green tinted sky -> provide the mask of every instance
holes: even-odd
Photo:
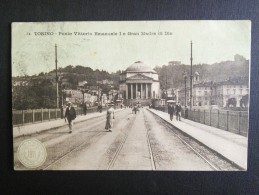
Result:
[[[54,48],[55,42],[58,46],[58,66],[63,67],[70,65],[79,65],[88,66],[94,69],[98,68],[111,72],[124,69],[136,61],[142,61],[152,67],[166,64],[170,61],[180,61],[185,64],[190,64],[190,40],[194,42],[193,49],[194,64],[201,63],[213,63],[228,60],[233,60],[234,54],[240,54],[250,60],[250,46],[251,42],[250,31],[250,21],[148,21],[132,22],[64,22],[42,23],[12,23],[12,72],[13,76],[28,74],[28,75],[37,74],[41,72],[47,72],[55,68],[55,57]],[[111,32],[118,33],[118,36],[90,36],[86,35],[82,36],[75,36],[74,32]],[[141,34],[141,32],[150,32],[158,34],[158,32],[171,32],[173,35],[127,35],[128,31]],[[35,32],[54,32],[53,36],[35,36]],[[60,31],[62,33],[72,33],[73,35],[64,36],[59,35]],[[119,32],[127,34],[125,35],[119,35]]]

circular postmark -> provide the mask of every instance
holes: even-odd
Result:
[[[36,168],[41,166],[45,161],[47,156],[47,152],[45,146],[38,140],[34,138],[25,140],[23,142],[22,141],[18,148],[17,155],[19,160],[25,167],[30,168]]]

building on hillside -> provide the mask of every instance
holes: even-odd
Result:
[[[64,103],[68,102],[69,101],[76,105],[78,105],[82,104],[83,100],[83,95],[81,91],[79,90],[66,89],[62,92],[64,93],[64,97],[66,98]]]
[[[79,81],[78,84],[79,87],[85,87],[85,85],[89,82],[85,81]]]
[[[105,80],[97,81],[98,84],[104,84],[108,85],[112,85],[115,83],[113,81],[106,79]]]
[[[20,86],[28,86],[29,84],[29,83],[28,79],[22,78],[18,78],[20,79],[14,78],[16,79],[12,79],[12,85],[13,87]]]
[[[140,61],[138,61],[128,67],[125,71],[121,73],[120,78],[120,91],[124,100],[124,104],[126,105],[135,104],[139,102],[143,105],[149,105],[151,104],[151,100],[152,98],[156,99],[160,98],[160,83],[158,79],[158,75],[156,71],[155,71],[151,68]]]
[[[168,65],[181,65],[181,61],[170,61],[169,63],[168,61]]]
[[[97,91],[88,91],[88,92],[83,94],[82,91],[78,90],[67,89],[63,91],[65,99],[64,104],[65,104],[69,101],[73,103],[73,104],[78,106],[82,105],[83,102],[89,106],[96,106],[101,99],[103,104],[107,103],[107,97],[103,96],[100,96],[98,101],[98,94]],[[83,99],[84,97],[84,101]]]

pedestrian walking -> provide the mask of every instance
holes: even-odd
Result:
[[[180,121],[181,121],[181,109],[182,109],[179,101],[178,104],[176,106],[176,119]]]
[[[188,109],[186,105],[185,108],[185,119],[188,119]]]
[[[102,112],[102,105],[100,103],[97,108],[100,113]]]
[[[137,112],[137,106],[135,106],[137,105],[133,106],[132,112],[136,114]]]
[[[168,112],[170,116],[170,119],[172,122],[173,118],[174,110],[175,110],[173,105],[171,102],[168,107]]]
[[[110,132],[112,132],[113,123],[113,119],[115,119],[114,114],[114,107],[113,109],[114,104],[109,104],[109,109],[107,110],[106,121],[105,129]]]
[[[73,123],[72,122],[76,117],[76,112],[74,108],[75,107],[73,107],[71,102],[68,102],[68,107],[66,108],[65,117],[67,119],[69,128],[69,133],[72,133],[72,127]]]

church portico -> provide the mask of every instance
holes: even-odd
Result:
[[[148,105],[151,103],[151,99],[154,98],[159,98],[160,94],[159,93],[160,88],[160,84],[158,80],[158,76],[156,72],[146,65],[141,62],[136,62],[130,66],[122,73],[121,72],[120,83],[120,89],[123,95],[124,99],[124,104],[127,105],[134,104],[139,102],[143,105]]]
[[[151,97],[151,93],[150,95],[151,89],[151,83],[126,83],[126,91],[125,89],[126,94],[125,99],[150,99]]]

